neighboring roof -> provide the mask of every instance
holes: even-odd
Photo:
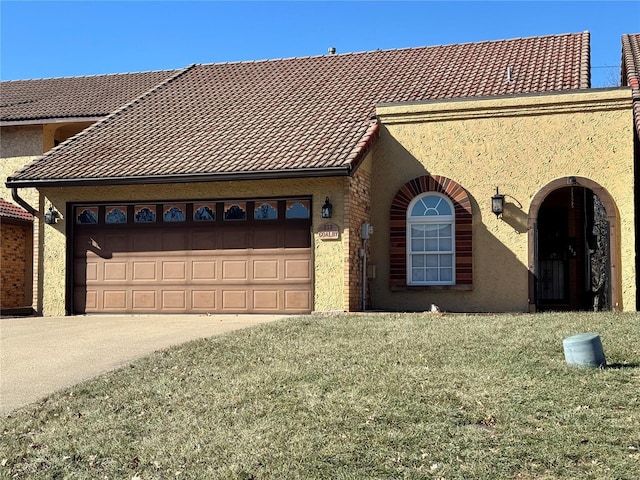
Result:
[[[234,178],[261,178],[348,174],[364,155],[378,132],[375,104],[584,89],[590,87],[589,32],[582,33],[452,45],[261,61],[191,66],[151,92],[59,146],[8,180],[7,186],[177,182]]]
[[[175,70],[160,71],[46,79],[4,81],[0,83],[0,122],[4,123],[66,118],[103,117],[135,99],[174,74]]]
[[[622,36],[622,85],[632,87],[632,92],[634,119],[637,133],[640,137],[640,34],[626,34]]]
[[[33,221],[34,217],[25,210],[20,207],[0,198],[0,219],[7,218],[20,220],[25,221]]]

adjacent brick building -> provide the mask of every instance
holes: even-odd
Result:
[[[33,217],[21,208],[0,199],[0,310],[4,313],[10,313],[14,311],[31,311],[31,287],[33,266],[31,261],[32,255]]]

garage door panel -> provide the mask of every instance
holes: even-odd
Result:
[[[199,231],[193,232],[191,237],[192,241],[192,250],[216,250],[216,244],[217,236],[215,231],[211,230],[209,231]]]
[[[183,290],[163,290],[162,293],[162,310],[174,310],[185,311],[187,307],[186,296],[186,292]]]
[[[162,251],[186,251],[190,249],[190,243],[188,234],[179,231],[177,232],[163,232],[161,235]]]
[[[76,261],[74,271],[76,278],[85,278],[87,282],[92,282],[98,280],[98,274],[99,264],[94,261],[84,261],[82,262]]]
[[[75,258],[101,258],[105,259],[112,258],[113,254],[113,246],[106,247],[107,241],[105,241],[102,235],[86,235],[76,239],[76,248],[74,251]]]
[[[253,241],[252,247],[255,249],[275,249],[279,247],[282,243],[280,239],[282,229],[270,228],[261,228],[259,234],[254,236]]]
[[[218,263],[214,260],[192,260],[192,270],[191,281],[209,281],[218,279],[216,268]]]
[[[92,235],[76,235],[75,240],[75,247],[74,254],[76,258],[82,258],[93,252],[96,245],[97,247],[97,241],[96,243]],[[94,247],[94,241],[96,244]]]
[[[264,289],[253,289],[253,310],[258,311],[278,311],[280,307],[279,297],[281,292],[277,289],[268,290]]]
[[[276,312],[305,313],[311,310],[311,292],[309,286],[310,261],[306,259],[283,260],[269,257],[250,260],[193,261],[191,271],[186,262],[166,262],[135,261],[128,264],[122,262],[103,264],[104,278],[97,281],[96,274],[100,266],[95,263],[86,265],[86,270],[93,273],[86,276],[87,289],[77,289],[75,293],[77,299],[83,299],[76,305],[86,311],[130,311],[142,313],[159,313],[163,311],[200,312]],[[216,275],[216,264],[225,266],[224,275]],[[156,287],[143,289],[132,287],[137,283]],[[96,290],[90,290],[88,286],[102,292],[102,301],[98,302]],[[126,280],[127,266],[136,275]],[[207,288],[198,288],[198,282],[202,282]],[[159,270],[163,272],[163,277],[155,277]],[[163,290],[165,284],[175,290]],[[273,288],[263,288],[267,283]],[[83,268],[77,267],[76,271],[81,272]],[[187,282],[188,274],[192,280]]]
[[[234,227],[227,230],[222,230],[220,234],[221,240],[221,245],[220,245],[222,249],[244,249],[249,248],[249,237],[248,233],[245,228]]]
[[[311,265],[310,260],[306,259],[284,259],[285,270],[285,278],[288,280],[294,280],[309,281],[311,277]]]
[[[289,229],[284,232],[284,248],[308,248],[311,246],[310,241],[310,232],[308,228],[300,228],[296,229]]]
[[[166,261],[162,263],[162,280],[181,280],[186,281],[187,277],[187,266],[185,261]]]
[[[133,310],[142,310],[151,312],[156,311],[158,306],[156,302],[157,290],[135,290],[135,288],[132,292],[132,306]]]
[[[133,235],[132,240],[132,246],[131,251],[136,252],[153,252],[161,250],[157,240],[158,236],[158,231],[155,229],[153,229],[148,232],[143,232],[137,231],[135,235]]]
[[[216,290],[194,290],[191,292],[192,304],[192,309],[198,311],[206,311],[210,312],[216,310]]]
[[[277,259],[271,259],[253,260],[253,279],[257,281],[268,280],[274,281],[280,279],[279,272],[280,271],[279,266],[280,261],[276,258]]]
[[[103,292],[103,309],[106,311],[121,311],[127,307],[127,291],[123,289],[119,290],[108,290]]]
[[[127,262],[112,262],[103,264],[104,280],[105,282],[114,281],[127,281]]]
[[[75,226],[73,308],[80,313],[157,313],[170,312],[193,313],[309,313],[312,308],[312,254],[309,224],[301,225],[298,219],[294,222],[263,220],[237,222],[225,221],[219,218],[217,222],[180,222],[143,224]]]
[[[156,262],[152,261],[133,261],[133,274],[132,281],[152,281],[157,280],[157,266]]]
[[[247,274],[248,272],[248,261],[244,259],[226,259],[221,262],[222,264],[222,277],[223,281],[246,281],[248,278]]]
[[[311,308],[311,294],[309,290],[286,290],[284,293],[284,297],[285,301],[284,310],[291,313],[300,313],[309,311]]]
[[[222,312],[240,312],[248,310],[247,298],[248,294],[247,290],[243,289],[223,289],[221,297],[222,297]]]
[[[101,235],[100,238],[94,238],[95,246],[100,248],[106,255],[106,253],[113,254],[119,252],[127,252],[131,250],[131,239],[130,235],[122,233],[106,233],[108,234]]]
[[[90,311],[96,311],[100,306],[98,303],[98,291],[96,290],[85,288],[74,288],[74,306],[76,311],[80,311],[80,309],[86,309]]]

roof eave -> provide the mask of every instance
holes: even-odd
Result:
[[[380,124],[376,116],[372,121],[362,137],[353,148],[347,158],[353,174],[362,163],[379,137],[380,135]]]
[[[24,218],[21,218],[4,214],[0,214],[0,218],[2,223],[4,224],[21,225],[28,225],[33,224],[33,218],[29,220]]]
[[[19,126],[38,125],[64,123],[77,123],[96,122],[103,119],[106,115],[100,116],[85,116],[41,118],[20,120],[0,120],[0,127],[11,126]]]
[[[262,180],[296,178],[346,176],[350,175],[352,170],[351,166],[333,167],[255,171],[228,172],[197,174],[153,175],[129,177],[107,177],[56,179],[30,179],[22,180],[9,177],[5,184],[7,188],[33,188],[103,186],[153,184],[167,184],[205,182]]]

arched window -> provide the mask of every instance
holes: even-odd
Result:
[[[391,290],[401,290],[410,288],[471,290],[473,281],[472,240],[473,232],[471,200],[464,188],[453,180],[445,177],[427,175],[414,178],[406,183],[398,190],[393,198],[390,211],[389,239],[390,243],[389,262],[389,280]]]
[[[407,210],[407,285],[455,285],[455,220],[453,203],[445,196],[438,193],[428,193],[414,197]]]

